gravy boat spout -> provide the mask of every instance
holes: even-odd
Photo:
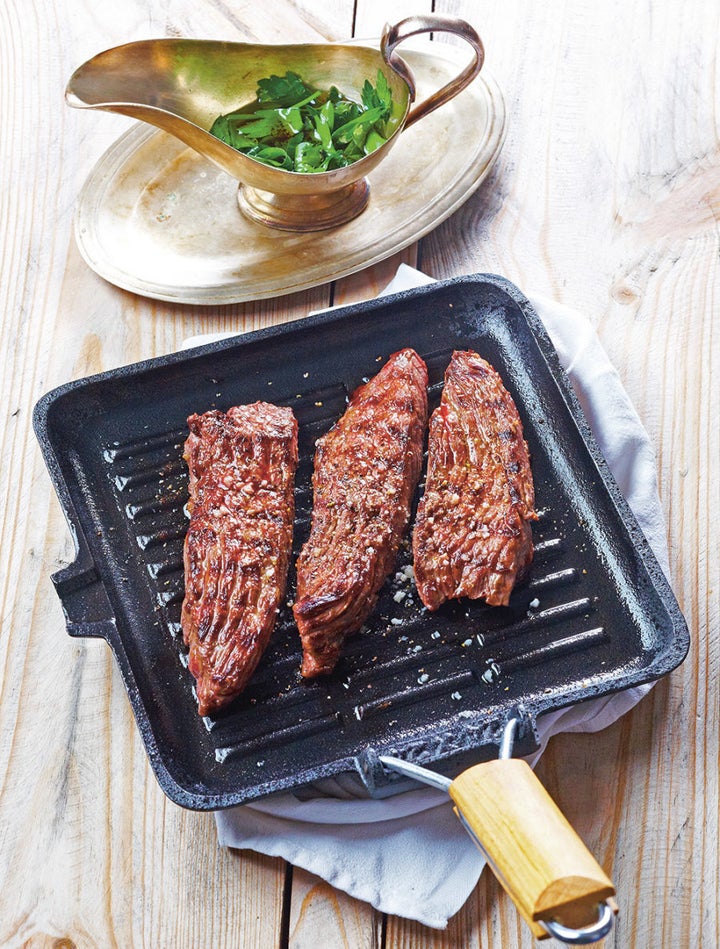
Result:
[[[241,211],[251,219],[273,227],[295,231],[310,231],[333,227],[352,219],[365,208],[370,193],[366,175],[382,161],[404,128],[453,97],[473,79],[481,69],[484,55],[481,41],[471,26],[453,17],[412,17],[384,30],[380,50],[359,45],[319,44],[268,45],[185,39],[162,39],[134,42],[102,52],[78,68],[67,84],[66,101],[72,107],[116,112],[143,121],[168,132],[224,170],[240,183],[238,198]],[[392,95],[391,134],[383,145],[352,164],[319,173],[299,173],[266,165],[234,149],[208,131],[217,117],[256,102],[258,79],[297,72],[309,86],[328,90],[334,85],[346,96],[359,102],[366,79],[375,84],[379,70],[384,74]],[[460,75],[422,103],[411,109],[415,96],[414,81],[410,69],[394,50],[409,35],[443,29],[463,36],[473,48],[473,59]]]

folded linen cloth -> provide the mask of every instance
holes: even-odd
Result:
[[[434,928],[444,928],[474,889],[484,865],[483,858],[455,816],[446,794],[425,787],[382,800],[369,800],[355,797],[354,786],[339,779],[319,784],[310,800],[285,792],[255,803],[215,813],[219,844],[281,857],[323,878],[336,887],[388,913],[413,919]],[[664,522],[657,489],[655,458],[649,439],[589,321],[584,316],[550,300],[533,296],[530,300],[544,324],[580,400],[588,422],[618,484],[663,568],[668,573],[668,554]],[[636,704],[649,689],[649,684],[543,716],[538,722],[542,749],[551,735],[561,732],[595,732],[610,725]],[[403,264],[381,296],[432,282],[431,278]],[[197,345],[210,339],[206,336],[187,340],[185,346]]]

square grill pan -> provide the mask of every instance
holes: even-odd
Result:
[[[35,431],[78,549],[75,562],[52,577],[64,608],[69,635],[104,637],[114,653],[154,771],[165,793],[180,805],[197,809],[220,809],[350,772],[370,795],[383,796],[407,786],[384,775],[376,756],[385,752],[428,765],[449,775],[496,754],[501,730],[510,713],[524,722],[516,754],[530,753],[536,745],[535,721],[542,713],[658,678],[682,662],[689,645],[687,627],[663,574],[607,468],[541,322],[519,290],[500,277],[481,275],[455,279],[129,366],[62,386],[43,397],[35,408]],[[474,348],[498,370],[518,407],[531,453],[539,520],[533,526],[535,557],[528,580],[516,588],[506,609],[465,602],[448,604],[432,615],[422,609],[410,577],[408,544],[362,633],[350,640],[333,675],[306,683],[299,676],[301,650],[290,607],[295,588],[292,567],[287,598],[270,645],[245,693],[222,715],[199,717],[179,622],[183,590],[182,544],[186,528],[187,474],[182,455],[188,414],[262,400],[293,407],[299,422],[300,464],[297,472],[295,555],[309,532],[313,443],[343,414],[348,394],[398,349],[413,346],[429,364],[431,410],[439,402],[443,375],[453,349]]]

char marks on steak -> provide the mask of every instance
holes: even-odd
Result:
[[[538,518],[534,509],[534,491],[528,451],[517,409],[497,372],[475,352],[454,352],[447,370],[441,402],[430,419],[427,478],[424,494],[420,502],[413,534],[414,571],[420,597],[428,610],[436,610],[446,599],[482,598],[490,605],[507,605],[515,581],[522,578],[532,560],[533,550],[530,521]]]
[[[354,392],[344,414],[329,432],[317,441],[313,475],[313,508],[310,534],[297,562],[297,594],[293,610],[303,645],[302,675],[308,678],[333,671],[346,637],[358,631],[376,604],[381,587],[392,568],[408,522],[412,500],[421,470],[425,429],[427,422],[427,369],[422,359],[410,348],[393,354],[379,373]]]
[[[188,417],[190,432],[183,455],[189,466],[190,522],[184,545],[185,593],[182,609],[183,636],[189,648],[189,668],[197,682],[198,711],[203,715],[217,711],[234,699],[245,687],[269,641],[285,589],[294,523],[294,478],[298,460],[297,423],[291,410],[262,402],[231,408],[227,413],[214,410]]]

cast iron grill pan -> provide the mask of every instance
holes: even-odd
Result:
[[[527,300],[503,278],[482,275],[456,279],[113,371],[63,386],[42,398],[35,409],[35,430],[78,548],[76,561],[53,577],[72,636],[103,636],[113,649],[154,770],[167,796],[181,805],[199,809],[222,808],[348,772],[359,775],[369,793],[380,796],[405,786],[386,778],[376,763],[379,752],[408,758],[451,774],[495,754],[501,728],[511,711],[526,722],[517,753],[532,751],[535,719],[542,713],[657,678],[680,663],[688,648],[687,627],[663,575],[599,453],[545,331]],[[293,407],[299,422],[300,465],[297,473],[295,555],[309,532],[313,443],[343,413],[349,392],[379,369],[391,352],[412,345],[429,363],[431,410],[439,402],[443,374],[453,349],[474,348],[498,370],[518,406],[532,458],[539,521],[533,525],[535,557],[528,581],[516,588],[506,609],[465,602],[446,605],[433,615],[422,609],[409,575],[409,543],[362,634],[349,641],[343,658],[332,676],[306,682],[299,677],[301,650],[290,607],[294,591],[294,571],[271,644],[244,694],[221,715],[199,718],[180,627],[187,472],[181,457],[188,414],[262,399]]]

